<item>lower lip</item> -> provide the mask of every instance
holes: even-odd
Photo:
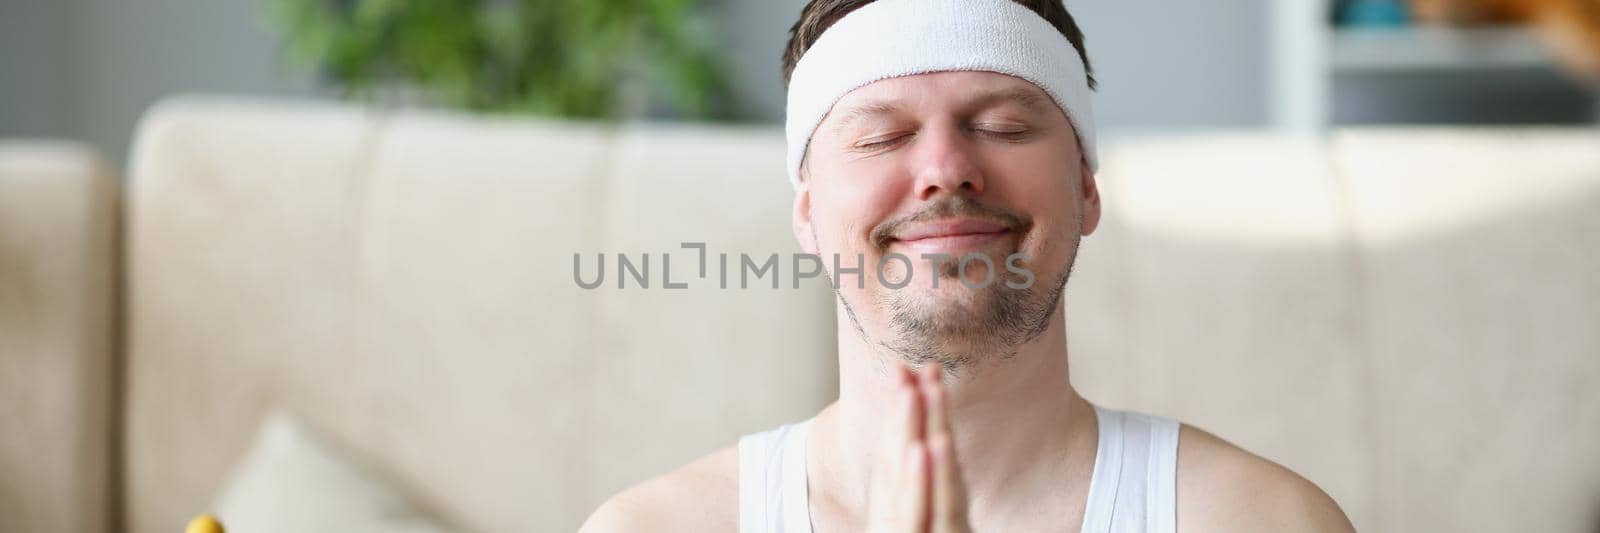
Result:
[[[995,232],[989,233],[969,234],[939,237],[933,237],[909,241],[896,241],[895,243],[918,255],[927,254],[944,254],[958,258],[969,253],[983,250],[1007,237],[1010,232]]]

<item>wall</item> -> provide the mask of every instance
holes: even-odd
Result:
[[[71,96],[66,89],[73,86],[75,41],[72,34],[72,11],[70,2],[16,0],[0,0],[0,137],[28,135],[41,136],[65,136],[71,132],[72,114]]]
[[[310,77],[283,67],[277,56],[278,45],[274,32],[264,24],[263,2],[255,0],[0,0],[0,136],[65,136],[90,141],[116,160],[124,158],[133,128],[143,110],[163,96],[176,92],[220,92],[298,96],[316,93]]]
[[[306,74],[286,67],[278,57],[277,34],[263,22],[266,0],[0,0],[0,136],[66,136],[89,140],[117,161],[124,157],[133,126],[147,105],[172,92],[215,92],[293,96],[330,95]],[[1268,0],[1067,0],[1087,36],[1089,53],[1101,84],[1096,101],[1099,124],[1106,132],[1263,127],[1269,122]],[[1590,116],[1586,96],[1549,75],[1531,88],[1496,81],[1436,79],[1340,79],[1335,114],[1341,122],[1358,123],[1393,117],[1430,122],[1445,120],[1568,122]],[[743,109],[756,120],[777,121],[782,119],[784,99],[779,67],[783,43],[805,0],[702,0],[715,18]],[[1483,101],[1520,103],[1493,112],[1456,115],[1461,109],[1484,109]],[[1478,96],[1460,96],[1463,84],[1478,84]],[[1448,102],[1461,103],[1440,111],[1436,109]]]
[[[252,0],[67,0],[79,4],[80,43],[76,103],[80,110],[73,131],[118,158],[125,153],[130,134],[143,110],[164,95],[175,92],[220,92],[286,95],[310,94],[312,84],[306,76],[293,74],[278,61],[276,35],[264,24],[264,2]]]
[[[286,68],[278,58],[275,33],[263,23],[261,0],[0,0],[0,43],[5,45],[0,53],[0,135],[69,136],[86,139],[120,160],[138,117],[149,104],[171,92],[221,92],[296,96],[324,94],[308,76]],[[1102,125],[1108,130],[1250,126],[1265,123],[1262,0],[1216,0],[1204,3],[1149,0],[1073,0],[1070,5],[1088,35],[1090,52],[1102,84],[1097,104]],[[784,99],[779,70],[782,46],[804,0],[715,0],[709,3],[728,48],[739,95],[753,118],[781,120]]]
[[[1106,130],[1182,129],[1261,126],[1267,122],[1266,0],[1211,0],[1204,2],[1161,0],[1070,0],[1066,3],[1085,32],[1088,51],[1100,82],[1096,105],[1099,123]],[[735,67],[741,99],[758,117],[781,120],[784,102],[779,61],[789,28],[806,2],[802,0],[719,0],[715,5],[723,14],[723,40],[737,44],[729,63]]]

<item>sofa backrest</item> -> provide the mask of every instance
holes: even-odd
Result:
[[[736,435],[807,417],[836,395],[833,298],[818,282],[781,290],[720,290],[695,276],[690,290],[577,288],[572,254],[608,254],[608,285],[616,282],[615,254],[651,254],[657,282],[662,252],[671,252],[674,281],[698,274],[697,255],[682,242],[706,242],[715,279],[717,253],[794,253],[779,129],[679,125],[602,126],[290,103],[186,98],[163,103],[145,119],[135,147],[127,251],[125,515],[134,533],[165,532],[205,507],[267,411],[287,408],[400,484],[408,494],[454,523],[482,532],[571,530],[608,494],[734,441]],[[1326,139],[1283,138],[1259,133],[1109,140],[1100,177],[1106,215],[1100,232],[1087,240],[1066,298],[1074,382],[1095,402],[1179,417],[1287,465],[1327,488],[1363,530],[1549,531],[1592,529],[1600,485],[1600,335],[1600,134],[1593,130],[1355,130]]]
[[[834,345],[831,294],[824,290],[663,290],[661,253],[671,253],[674,283],[698,274],[697,256],[680,243],[705,242],[710,253],[783,253],[796,251],[788,226],[791,193],[782,173],[782,140],[763,131],[669,126],[606,127],[268,102],[236,102],[190,98],[166,102],[150,113],[141,127],[131,176],[127,361],[126,516],[132,533],[166,533],[206,508],[263,417],[276,408],[289,411],[396,483],[404,493],[456,525],[483,532],[572,530],[606,495],[779,421],[803,419],[833,396]],[[616,254],[651,258],[651,288],[616,289]],[[599,254],[607,254],[607,285],[593,290],[580,289],[573,276],[574,253],[584,254],[584,278],[592,280]]]
[[[1600,521],[1600,357],[1600,129],[1427,129],[1348,129],[1323,140],[1210,135],[1115,141],[1100,180],[1109,220],[1089,242],[1067,296],[1074,381],[1092,400],[1179,417],[1298,471],[1328,490],[1362,531],[1594,531]]]
[[[107,531],[112,501],[114,372],[116,183],[95,151],[78,143],[36,140],[0,140],[0,435],[0,519],[0,531]]]

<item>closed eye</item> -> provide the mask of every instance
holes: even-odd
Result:
[[[864,151],[886,147],[896,143],[909,137],[909,135],[896,135],[867,142],[859,143],[855,146],[856,149]]]
[[[1015,141],[1024,139],[1031,134],[1031,131],[1025,128],[995,128],[979,128],[975,130],[982,135],[1003,140]]]

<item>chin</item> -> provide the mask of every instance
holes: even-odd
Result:
[[[908,288],[891,295],[887,300],[885,311],[890,312],[895,323],[915,329],[916,333],[944,337],[958,337],[977,334],[992,328],[995,317],[999,314],[1000,290],[1010,290],[997,283],[984,288],[969,288],[953,277],[942,277],[938,288],[926,287],[913,291]]]

